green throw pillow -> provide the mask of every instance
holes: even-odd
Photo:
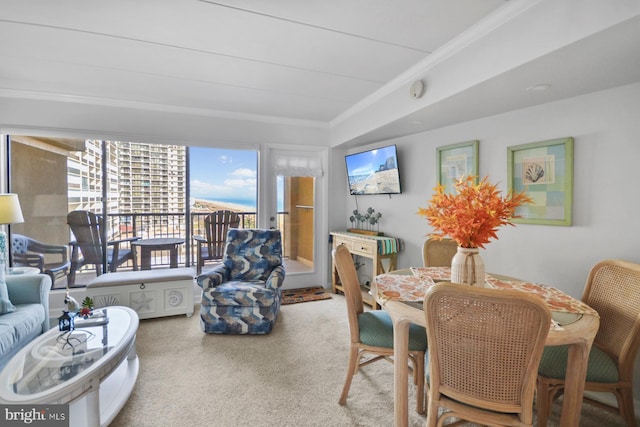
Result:
[[[6,283],[4,279],[0,279],[0,315],[16,311],[16,308],[9,299]]]

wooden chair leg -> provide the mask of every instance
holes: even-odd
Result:
[[[625,421],[628,427],[636,427],[635,414],[634,408],[633,393],[631,388],[625,387],[619,389],[618,403],[619,411],[621,416]]]
[[[546,427],[548,417],[550,413],[551,405],[551,398],[552,400],[550,385],[547,379],[542,377],[538,377],[537,385],[536,398],[537,413],[538,423],[538,427]]]
[[[416,406],[416,410],[418,414],[424,414],[425,410],[425,378],[424,355],[416,355],[415,360],[415,365],[414,370],[417,377],[416,398],[417,402]]]
[[[352,346],[350,350],[349,361],[346,379],[339,402],[339,404],[344,406],[346,403],[347,397],[353,377],[356,371],[359,358],[359,351],[357,347]]]

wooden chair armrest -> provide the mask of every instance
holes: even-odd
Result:
[[[121,243],[132,242],[142,239],[139,237],[130,237],[132,238],[127,238],[109,241],[108,244],[109,245],[114,245],[112,246],[118,245]]]
[[[14,264],[22,264],[26,266],[34,267],[38,268],[41,272],[44,271],[44,255],[40,254],[14,254],[13,257]]]
[[[29,247],[29,251],[38,253],[55,254],[61,255],[63,262],[67,261],[69,248],[67,245],[47,245],[35,244],[32,242]]]

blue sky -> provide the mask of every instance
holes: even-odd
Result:
[[[378,170],[379,166],[384,164],[387,158],[395,154],[395,146],[390,146],[365,152],[347,156],[346,160],[348,165],[348,170],[351,175],[368,175]]]
[[[190,171],[191,197],[198,198],[204,198],[212,200],[251,200],[255,202],[257,185],[257,151],[196,147],[190,147]]]

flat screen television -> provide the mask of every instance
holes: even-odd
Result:
[[[357,153],[345,156],[350,193],[352,195],[391,194],[401,194],[400,177],[397,158],[397,153],[395,144],[388,146]]]

